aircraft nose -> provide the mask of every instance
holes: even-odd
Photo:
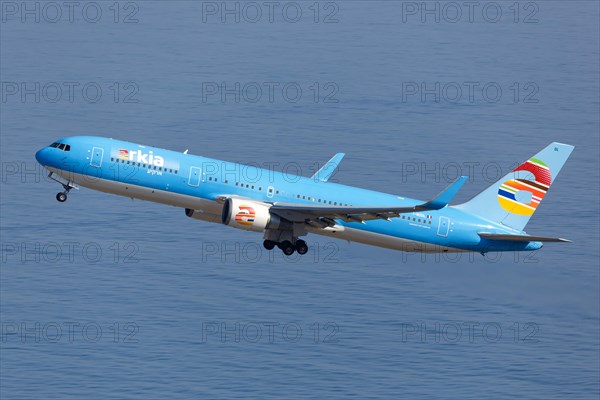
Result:
[[[47,165],[48,163],[49,148],[45,147],[36,152],[35,157],[38,162],[43,165]]]

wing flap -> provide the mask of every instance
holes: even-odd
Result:
[[[561,238],[546,237],[540,236],[519,235],[507,234],[499,234],[483,232],[478,232],[478,235],[483,238],[493,240],[498,240],[520,242],[571,242],[570,240]]]

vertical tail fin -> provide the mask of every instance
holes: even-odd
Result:
[[[498,181],[467,202],[455,207],[462,210],[519,230],[523,230],[573,150],[575,146],[554,142],[516,168]]]

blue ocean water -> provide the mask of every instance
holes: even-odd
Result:
[[[598,398],[600,392],[599,245],[599,4],[591,1],[481,2],[471,8],[454,2],[349,1],[337,2],[203,2],[183,1],[83,2],[71,9],[61,3],[2,1],[0,30],[1,118],[1,288],[0,394],[1,398],[350,398]],[[576,145],[574,152],[527,228],[529,233],[570,238],[571,244],[548,244],[539,252],[524,254],[442,256],[409,254],[310,236],[311,253],[290,259],[260,249],[261,236],[186,218],[182,210],[86,190],[73,191],[64,205],[53,199],[59,188],[35,165],[34,152],[59,137],[82,134],[106,136],[309,175],[337,151],[347,152],[335,181],[427,200],[461,172],[471,177],[456,201],[466,200],[553,140]]]

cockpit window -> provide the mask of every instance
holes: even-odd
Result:
[[[70,151],[70,145],[62,143],[57,142],[53,142],[49,147],[57,148],[63,151]]]

